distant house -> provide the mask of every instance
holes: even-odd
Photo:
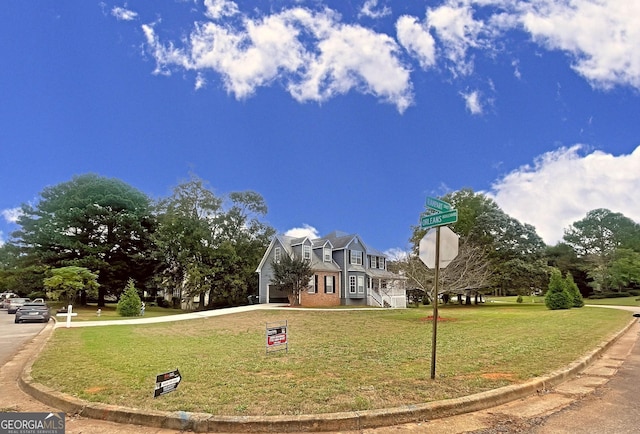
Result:
[[[273,275],[272,262],[278,262],[284,254],[310,261],[314,275],[306,290],[301,291],[299,301],[302,306],[313,307],[321,307],[345,305],[354,305],[388,307],[406,307],[405,277],[391,272],[387,270],[387,257],[382,253],[365,245],[358,235],[345,233],[336,231],[322,238],[312,239],[307,237],[295,238],[283,235],[274,236],[257,269],[259,277],[259,303],[288,303],[287,294],[271,283]]]

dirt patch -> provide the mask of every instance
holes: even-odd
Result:
[[[106,387],[105,387],[95,386],[97,387],[93,387],[86,389],[85,388],[85,393],[90,394],[96,394],[106,389]]]

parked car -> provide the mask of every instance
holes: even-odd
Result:
[[[30,298],[15,297],[9,299],[9,305],[8,303],[7,309],[9,314],[13,314],[22,306],[26,303],[28,303],[31,301]]]
[[[14,293],[9,292],[5,292],[5,293],[0,294],[0,307],[4,309],[8,308],[9,300],[10,298],[17,297],[18,295]]]
[[[29,321],[43,322],[45,323],[49,321],[50,317],[50,311],[48,306],[44,303],[26,303],[17,309],[16,314],[14,321],[15,323],[19,323]]]

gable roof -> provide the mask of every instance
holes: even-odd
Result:
[[[364,243],[359,235],[355,234],[351,234],[341,231],[334,231],[323,237],[312,239],[308,237],[292,237],[282,234],[278,234],[274,236],[261,261],[256,271],[260,272],[266,261],[272,249],[278,244],[283,247],[287,254],[293,255],[293,246],[309,243],[314,251],[329,244],[331,250],[338,250],[347,249],[351,243],[357,240],[363,247],[366,255],[388,258],[386,254],[368,246]],[[317,253],[312,251],[312,268],[315,270],[339,270],[338,266],[333,261],[329,262],[325,262],[321,253],[319,258]]]

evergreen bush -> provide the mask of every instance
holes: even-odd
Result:
[[[545,299],[545,304],[549,310],[570,309],[573,303],[573,298],[569,293],[566,288],[565,282],[560,271],[556,268],[552,269],[548,290]]]
[[[117,307],[117,312],[122,316],[128,317],[137,316],[140,314],[141,306],[141,300],[135,287],[133,279],[129,279],[127,285],[118,302]]]
[[[518,295],[517,299],[516,300],[517,303],[523,303],[523,299],[522,295]]]
[[[584,301],[582,296],[576,283],[575,283],[571,273],[567,273],[565,280],[565,284],[566,288],[572,299],[572,307],[579,308],[584,307]]]

